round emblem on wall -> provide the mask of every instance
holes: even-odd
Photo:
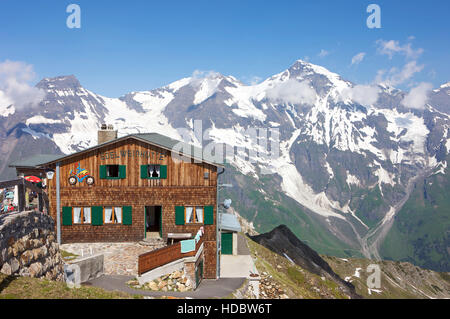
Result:
[[[70,176],[68,180],[69,184],[71,185],[75,185],[77,181],[76,177],[74,176]]]
[[[93,185],[95,180],[94,181],[94,177],[90,176],[87,176],[86,181],[87,184],[89,185]]]

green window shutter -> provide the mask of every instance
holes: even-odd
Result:
[[[122,221],[123,225],[132,225],[132,206],[123,206],[123,207],[122,211],[123,215]]]
[[[184,207],[185,206],[175,206],[175,224],[178,225],[183,225],[185,224]]]
[[[160,165],[160,179],[166,179],[167,177],[167,165]]]
[[[63,226],[67,226],[72,225],[72,207],[62,207],[62,222]]]
[[[205,206],[204,209],[204,224],[206,225],[210,225],[214,224],[214,207],[212,206]]]
[[[126,177],[126,165],[119,165],[119,178],[121,179],[125,179]]]
[[[106,174],[107,176],[106,171],[106,165],[100,165],[99,171],[100,173],[99,172],[100,179],[105,179],[107,178]]]
[[[95,226],[103,225],[103,207],[101,206],[93,206],[91,209],[91,223],[94,227]]]
[[[148,165],[141,165],[140,173],[141,177],[141,179],[145,179],[148,178]]]

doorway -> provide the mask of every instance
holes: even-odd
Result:
[[[221,235],[221,254],[224,255],[232,255],[233,253],[233,233],[226,233],[222,232]]]
[[[162,206],[145,206],[145,238],[158,238],[162,237]]]

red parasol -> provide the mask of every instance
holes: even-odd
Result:
[[[41,179],[35,176],[27,176],[23,178],[28,181],[33,183],[37,183],[41,182]]]

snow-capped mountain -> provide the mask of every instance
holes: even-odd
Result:
[[[242,151],[230,159],[231,167],[224,176],[236,186],[227,195],[232,197],[240,213],[263,231],[283,222],[297,227],[292,229],[319,252],[380,257],[380,248],[396,219],[396,215],[409,200],[409,196],[418,180],[433,174],[448,176],[447,164],[450,147],[450,83],[445,84],[431,92],[428,102],[422,109],[412,108],[402,103],[406,93],[383,84],[362,86],[354,84],[320,66],[298,60],[290,68],[255,85],[245,85],[233,77],[212,72],[195,74],[158,89],[130,93],[118,98],[107,98],[83,88],[74,76],[67,76],[43,79],[36,86],[46,91],[46,97],[35,109],[16,109],[12,106],[1,106],[0,127],[1,150],[5,155],[0,167],[3,177],[10,177],[15,173],[5,167],[8,163],[33,151],[44,153],[55,152],[70,153],[96,144],[97,129],[101,123],[113,124],[119,131],[120,136],[131,133],[155,131],[177,139],[186,139],[183,129],[189,129],[191,142],[204,145],[210,141],[248,149],[257,149],[262,156],[253,156]],[[250,128],[275,128],[279,130],[279,157],[271,157],[249,134]],[[203,136],[193,132],[196,119],[202,121]],[[448,234],[440,232],[437,236],[450,247]],[[438,253],[448,260],[447,252],[439,250]],[[443,267],[449,267],[448,261]]]

